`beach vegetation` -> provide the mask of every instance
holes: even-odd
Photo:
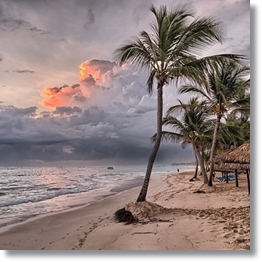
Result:
[[[200,95],[200,97],[204,98],[207,106],[216,118],[209,158],[210,167],[209,174],[208,185],[212,187],[212,177],[214,164],[213,160],[215,156],[215,152],[218,139],[218,135],[221,123],[221,119],[231,112],[231,119],[240,113],[240,124],[245,124],[246,130],[248,127],[247,123],[249,115],[249,98],[248,91],[250,84],[250,80],[248,79],[249,73],[249,67],[233,60],[222,59],[219,61],[215,61],[211,63],[212,66],[203,69],[206,79],[202,85],[197,84],[191,85],[184,85],[179,90],[180,93],[191,93],[195,95]],[[235,139],[232,137],[237,137],[237,133],[231,131],[231,139]],[[227,127],[225,130],[229,131],[230,126],[228,121]],[[209,86],[205,86],[207,82]]]
[[[210,114],[206,105],[206,101],[200,101],[198,98],[192,97],[187,104],[184,103],[180,100],[178,100],[178,104],[168,109],[166,117],[163,118],[163,125],[169,127],[171,131],[162,131],[162,139],[167,141],[171,141],[177,143],[181,142],[182,149],[188,147],[186,146],[192,145],[194,153],[195,153],[196,161],[200,166],[201,173],[203,177],[203,181],[206,185],[208,183],[208,179],[205,166],[204,156],[205,148],[206,144],[212,140],[213,130],[209,127],[211,127],[209,118]],[[153,136],[151,141],[155,140],[156,136]],[[180,117],[176,117],[177,114]]]
[[[154,85],[156,85],[157,95],[157,127],[156,138],[150,155],[148,161],[145,177],[141,190],[136,202],[145,202],[153,166],[162,138],[163,97],[163,90],[164,86],[172,82],[176,84],[186,79],[198,84],[204,83],[206,78],[203,77],[203,68],[209,68],[212,61],[219,61],[221,58],[226,59],[239,59],[241,56],[230,54],[223,54],[204,57],[200,56],[201,52],[206,48],[218,42],[222,43],[223,34],[223,29],[220,22],[215,19],[210,17],[194,18],[194,13],[187,5],[181,6],[168,10],[166,6],[161,6],[158,8],[152,5],[150,9],[154,17],[154,21],[150,25],[152,32],[141,31],[139,35],[131,38],[115,51],[115,56],[120,66],[125,63],[135,64],[139,69],[148,71],[147,87],[149,94],[152,94]]]

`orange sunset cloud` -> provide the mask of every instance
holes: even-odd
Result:
[[[70,101],[74,95],[76,95],[81,92],[79,88],[79,85],[77,85],[72,86],[64,86],[57,88],[59,87],[47,87],[43,89],[42,96],[44,97],[41,103],[44,106],[50,108],[54,108],[68,105],[70,102]]]
[[[42,92],[43,99],[41,103],[44,107],[53,108],[64,106],[69,106],[84,102],[88,98],[90,98],[95,91],[95,88],[102,86],[106,83],[107,79],[111,76],[112,72],[111,72],[115,64],[109,61],[95,60],[89,60],[80,64],[80,71],[78,75],[78,79],[79,83],[71,86],[67,85],[60,87],[45,87]]]

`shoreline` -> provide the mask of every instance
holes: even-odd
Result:
[[[188,182],[193,172],[178,173],[165,173],[156,175],[152,174],[149,188],[147,201],[159,204],[171,210],[169,212],[155,215],[146,219],[141,223],[126,225],[115,221],[113,216],[115,211],[136,200],[141,187],[140,186],[129,189],[99,200],[82,207],[78,207],[65,211],[34,218],[0,232],[0,247],[4,250],[167,250],[239,250],[245,250],[250,248],[250,223],[249,212],[250,200],[245,189],[244,180],[238,189],[234,187],[234,182],[229,184],[215,183],[217,190],[211,193],[203,194],[192,194],[201,185],[202,181]]]
[[[100,189],[88,192],[81,193],[77,194],[80,196],[81,194],[81,198],[82,200],[85,196],[89,196],[87,202],[83,202],[83,199],[82,201],[75,204],[72,204],[65,208],[61,210],[57,211],[51,211],[47,213],[38,214],[32,215],[29,217],[24,218],[19,221],[10,222],[3,226],[1,224],[0,229],[0,234],[9,230],[17,226],[22,225],[28,222],[43,218],[43,217],[50,216],[62,213],[64,213],[87,207],[91,204],[102,201],[104,199],[116,196],[121,193],[134,188],[139,187],[143,184],[140,182],[144,179],[141,177],[135,178],[125,181],[121,184],[114,187],[109,190],[108,193],[99,194],[95,195],[99,190],[103,191],[105,189]]]
[[[116,194],[116,193],[133,187],[142,185],[142,181],[144,176],[141,167],[133,167],[127,166],[126,170],[124,166],[117,166],[113,173],[106,171],[105,167],[93,168],[85,170],[83,167],[72,167],[72,169],[67,169],[66,167],[64,174],[60,169],[54,171],[38,169],[36,171],[40,176],[42,171],[46,174],[49,172],[60,173],[62,172],[62,177],[73,179],[73,185],[57,181],[57,187],[52,186],[52,178],[48,183],[40,182],[41,187],[36,180],[37,188],[35,191],[31,186],[27,192],[26,189],[27,185],[25,180],[30,178],[31,172],[28,172],[28,177],[24,175],[22,180],[16,186],[14,183],[14,188],[25,187],[24,193],[20,193],[17,189],[13,191],[12,185],[10,185],[10,190],[2,186],[0,192],[3,187],[4,196],[2,198],[0,193],[0,214],[0,229],[9,225],[20,223],[32,217],[63,211],[75,207],[80,207],[85,205],[88,203]],[[153,173],[170,172],[170,166],[162,167],[158,166]],[[17,179],[12,173],[11,175],[10,181]],[[15,173],[19,174],[20,170],[13,169]],[[8,195],[13,192],[14,197]],[[69,174],[72,170],[72,176]],[[4,182],[6,178],[3,176]],[[84,184],[78,182],[80,181]],[[103,182],[108,181],[108,183]]]
[[[106,191],[104,188],[96,189],[92,191],[78,193],[74,195],[78,196],[68,205],[63,207],[63,209],[55,211],[50,211],[45,213],[33,214],[29,216],[18,218],[15,220],[7,220],[7,222],[3,222],[0,226],[0,233],[4,231],[8,228],[21,224],[27,221],[31,221],[32,219],[36,219],[45,216],[47,216],[58,213],[62,213],[70,210],[87,206],[92,203],[99,201],[105,198],[110,197],[122,192],[133,188],[142,185],[143,177],[136,177],[138,178],[133,178],[129,180],[125,180],[120,184],[113,187]],[[63,198],[70,194],[64,194],[66,195],[61,195],[54,198],[54,199],[59,198]]]

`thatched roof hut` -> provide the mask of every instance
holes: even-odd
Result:
[[[236,182],[236,186],[238,186],[238,182],[237,173],[238,170],[245,171],[247,175],[248,189],[249,193],[250,191],[250,183],[249,179],[250,163],[250,143],[245,143],[235,149],[228,150],[214,158],[214,169],[215,171],[228,172],[235,172]]]
[[[232,149],[228,149],[230,150],[227,150],[220,154],[215,156],[213,160],[215,170],[217,170],[217,171],[221,169],[223,170],[222,166],[224,165],[224,160],[227,154],[228,154],[234,150]]]
[[[230,149],[218,155],[214,158],[214,170],[219,171],[232,171],[236,169],[239,170],[250,170],[250,143],[245,143],[240,146],[234,149]]]
[[[250,143],[245,143],[230,152],[229,153],[225,155],[223,162],[227,163],[244,164],[250,164]]]

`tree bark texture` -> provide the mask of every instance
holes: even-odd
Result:
[[[197,145],[193,145],[196,156],[197,156],[201,171],[201,172],[203,176],[203,180],[204,184],[207,184],[208,183],[208,179],[205,168],[204,163],[203,157],[202,157],[198,148]]]
[[[210,165],[210,170],[208,182],[208,186],[212,186],[212,180],[213,176],[212,176],[214,168],[214,162],[213,164],[214,158],[215,148],[216,146],[217,136],[220,124],[221,117],[222,116],[218,115],[216,121],[215,129],[214,131],[212,143],[210,155],[210,161],[209,159]]]
[[[162,127],[163,107],[163,85],[162,83],[158,83],[157,90],[157,129],[156,140],[149,157],[145,178],[139,195],[137,199],[137,202],[142,202],[146,200],[147,193],[150,179],[153,166],[158,150],[160,146],[162,135]]]

